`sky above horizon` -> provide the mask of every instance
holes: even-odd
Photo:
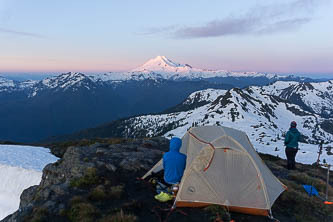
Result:
[[[228,1],[224,0],[196,1],[190,0],[176,1],[172,0],[160,2],[151,0],[131,1],[101,0],[97,1],[81,0],[59,0],[55,1],[35,0],[0,0],[0,73],[49,73],[75,71],[90,72],[124,71],[134,69],[153,57],[163,55],[176,62],[189,64],[196,68],[219,69],[234,71],[251,71],[311,75],[321,77],[333,77],[333,31],[332,27],[333,15],[333,0],[258,0],[246,1],[242,0]]]

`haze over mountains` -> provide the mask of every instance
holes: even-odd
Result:
[[[186,99],[188,95],[196,91],[210,88],[219,89],[230,89],[236,87],[242,88],[252,85],[262,86],[280,80],[286,81],[309,82],[314,80],[306,78],[251,72],[235,72],[206,70],[194,68],[187,64],[180,64],[172,61],[164,56],[158,56],[139,67],[129,72],[112,72],[99,75],[88,75],[81,73],[70,72],[53,77],[49,77],[39,81],[15,81],[0,77],[0,134],[0,140],[11,140],[25,142],[38,141],[53,136],[71,133],[83,129],[95,126],[121,118],[140,114],[161,112],[180,103]]]

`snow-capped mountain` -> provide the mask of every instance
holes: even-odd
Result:
[[[303,136],[302,140],[308,144],[301,144],[302,154],[298,157],[306,163],[311,163],[315,162],[317,146],[311,144],[317,144],[322,140],[331,145],[327,146],[333,146],[333,118],[328,118],[312,111],[305,110],[300,106],[287,99],[282,98],[269,92],[283,88],[283,85],[291,85],[296,84],[293,82],[278,82],[269,86],[261,87],[251,87],[244,89],[234,88],[230,90],[207,89],[193,93],[182,103],[166,114],[150,115],[144,115],[113,122],[108,125],[99,128],[83,131],[76,135],[87,137],[95,131],[95,136],[112,136],[135,137],[163,136],[167,137],[176,136],[183,136],[190,127],[205,125],[221,125],[238,129],[245,131],[254,145],[260,152],[269,153],[275,155],[284,156],[283,143],[283,137],[289,127],[290,122],[294,120],[298,123],[298,128]],[[333,164],[333,156],[327,154],[332,153],[330,149],[324,156],[325,160],[330,160]],[[325,86],[333,85],[332,81],[328,81],[321,84]],[[327,88],[322,87],[323,92],[324,94]],[[332,102],[332,97],[326,99]],[[300,87],[303,83],[298,83]],[[311,98],[315,100],[316,96]],[[313,103],[315,107],[317,103]]]
[[[35,84],[38,82],[36,81],[29,80],[21,82],[8,79],[0,76],[0,93],[8,92],[19,91],[24,90],[30,88]]]
[[[269,80],[283,79],[290,78],[298,78],[294,76],[287,77],[274,74],[269,74],[254,72],[231,72],[223,70],[206,70],[197,68],[193,68],[191,65],[185,64],[180,64],[171,60],[164,56],[158,56],[154,58],[149,60],[141,66],[136,68],[129,72],[120,73],[118,72],[113,72],[95,76],[95,80],[114,81],[134,80],[151,79],[158,79],[179,80],[183,80],[185,79],[190,80],[201,79],[224,78],[266,78]]]
[[[291,101],[300,106],[304,109],[327,117],[333,118],[333,82],[332,80],[324,82],[309,83],[289,82],[277,82],[271,86],[262,87],[266,93],[278,96],[284,99]]]
[[[162,71],[171,73],[174,72],[187,72],[191,70],[192,68],[191,66],[186,64],[184,65],[171,61],[171,60],[164,56],[158,56],[154,58],[149,60],[141,66],[137,68],[132,70],[132,71],[136,72],[155,71]]]
[[[98,87],[93,79],[86,75],[81,73],[73,72],[68,72],[70,73],[65,73],[58,76],[50,77],[49,77],[38,82],[30,86],[31,91],[30,89],[29,97],[32,97],[37,95],[37,94],[46,90],[52,90],[55,92],[63,91],[64,92],[69,90],[74,92],[79,90],[82,89],[91,90],[97,87]]]
[[[40,183],[42,176],[42,170],[46,164],[55,162],[58,158],[52,155],[49,150],[41,147],[22,146],[12,145],[0,145],[0,172],[1,176],[0,187],[0,220],[1,220],[8,215],[14,212],[19,208],[20,198],[22,191],[29,187]]]
[[[14,87],[15,85],[13,80],[10,80],[0,76],[0,89],[8,88],[10,87]]]

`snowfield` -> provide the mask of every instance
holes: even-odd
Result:
[[[40,183],[42,175],[42,169],[49,163],[55,162],[58,158],[51,154],[47,148],[27,146],[9,145],[0,145],[0,173],[1,177],[0,186],[0,221],[8,215],[14,212],[19,208],[20,196],[24,189],[34,185],[38,185]]]

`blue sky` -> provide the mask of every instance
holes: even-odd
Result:
[[[146,0],[136,1],[125,0],[121,1],[107,0],[92,1],[88,0],[59,0],[55,1],[35,0],[0,0],[0,73],[45,73],[75,71],[88,72],[101,72],[133,69],[156,55],[164,55],[176,62],[187,63],[199,68],[221,69],[239,71],[254,71],[284,73],[293,73],[305,75],[315,74],[319,76],[333,76],[333,4],[332,0],[237,0],[233,1],[219,0],[203,1],[205,0],[159,1]]]

